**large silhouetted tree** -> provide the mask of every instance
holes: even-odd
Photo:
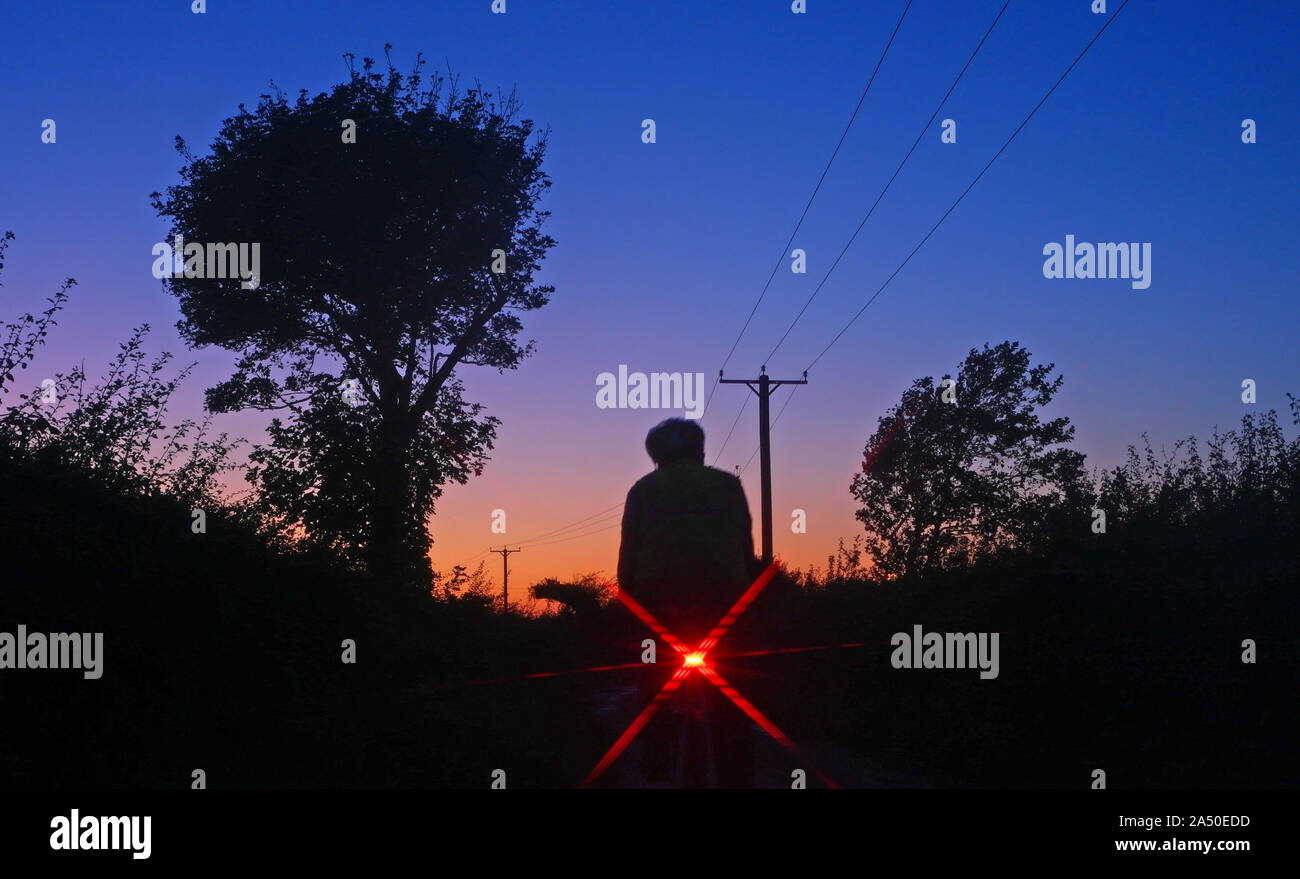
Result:
[[[1083,455],[1063,446],[1073,438],[1073,428],[1065,417],[1041,421],[1037,410],[1051,401],[1063,379],[1050,377],[1053,364],[1030,366],[1030,353],[1017,343],[1004,342],[992,348],[972,349],[948,388],[931,377],[918,378],[880,423],[866,447],[862,469],[851,485],[852,495],[864,505],[855,515],[867,528],[867,551],[880,572],[897,577],[965,563],[1003,547],[1028,546],[1049,533],[1060,517],[1076,516],[1080,530],[1087,527]]]
[[[539,230],[547,214],[536,206],[549,181],[540,168],[546,143],[529,120],[516,120],[517,101],[476,88],[462,91],[442,77],[424,78],[420,61],[411,74],[375,72],[372,58],[358,72],[347,55],[351,77],[331,90],[311,98],[262,95],[258,106],[225,120],[208,156],[195,157],[178,137],[182,183],[154,196],[154,206],[186,243],[237,242],[260,244],[260,273],[252,290],[238,278],[169,278],[184,317],[178,327],[191,345],[218,345],[242,353],[233,377],[207,391],[209,409],[288,409],[290,422],[273,422],[270,445],[258,450],[251,475],[285,527],[305,530],[386,575],[428,575],[426,522],[442,485],[481,471],[498,422],[467,401],[454,371],[466,364],[513,369],[533,348],[517,341],[521,312],[542,307],[553,290],[532,278],[553,241]]]

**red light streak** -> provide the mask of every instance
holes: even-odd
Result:
[[[713,669],[704,663],[704,657],[719,641],[738,617],[770,582],[779,567],[774,560],[738,600],[694,651],[690,651],[647,610],[621,589],[616,593],[628,608],[684,657],[684,663],[610,748],[582,782],[582,787],[588,787],[597,780],[631,743],[662,705],[690,674],[698,671],[776,741],[806,761],[794,742]],[[838,784],[810,765],[811,770],[830,787],[839,788]]]
[[[692,673],[692,668],[679,668],[655,697],[629,726],[583,781],[582,786],[586,787],[593,783],[621,754],[661,706],[682,683],[687,676]]]

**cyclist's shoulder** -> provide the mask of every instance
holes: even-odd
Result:
[[[736,475],[721,469],[710,466],[702,466],[703,478],[707,479],[713,484],[730,488],[740,486],[740,481]]]
[[[629,491],[628,498],[653,498],[659,495],[673,496],[683,493],[695,494],[702,488],[709,493],[743,491],[742,483],[734,474],[697,462],[675,462],[649,473],[638,480]]]
[[[645,492],[654,482],[656,478],[656,471],[651,471],[637,480],[630,488],[628,494],[630,496]]]
[[[730,491],[743,491],[743,485],[738,477],[733,473],[710,466],[701,466],[702,474],[701,478],[707,481],[711,486]]]
[[[637,480],[629,489],[626,495],[624,509],[625,514],[633,510],[645,507],[657,493],[654,484],[654,471]]]

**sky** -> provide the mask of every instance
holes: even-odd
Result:
[[[346,79],[345,52],[382,59],[385,42],[403,70],[423,51],[432,64],[492,88],[517,89],[524,116],[550,128],[546,231],[557,241],[538,280],[557,287],[549,305],[524,317],[537,352],[515,371],[462,370],[468,393],[502,421],[489,468],[466,486],[448,486],[432,521],[435,569],[484,560],[498,578],[502,561],[487,548],[511,543],[511,599],[542,577],[615,571],[620,506],[629,486],[651,468],[642,446],[647,429],[679,411],[597,407],[597,375],[609,371],[702,373],[710,387],[779,256],[782,265],[726,367],[727,377],[798,378],[926,234],[1120,4],[1096,15],[1089,0],[1013,0],[939,116],[956,121],[956,143],[942,143],[939,123],[932,124],[885,198],[782,346],[772,349],[852,234],[998,11],[1003,0],[914,0],[792,246],[806,251],[807,273],[794,274],[785,245],[907,2],[808,0],[805,15],[780,0],[690,2],[509,0],[502,15],[489,2],[207,3],[204,15],[169,2],[9,4],[0,38],[0,229],[16,233],[0,283],[0,316],[37,309],[68,275],[80,284],[32,372],[32,381],[83,360],[93,373],[139,323],[152,325],[149,347],[197,364],[173,417],[200,415],[203,389],[227,377],[235,355],[219,349],[187,350],[174,328],[180,311],[149,268],[168,227],[150,208],[149,194],[178,182],[177,134],[201,152],[226,118],[270,89],[324,91]],[[838,540],[859,532],[849,485],[878,421],[914,378],[953,371],[971,348],[1016,339],[1065,377],[1048,415],[1068,415],[1091,467],[1114,466],[1145,431],[1157,447],[1234,426],[1247,411],[1286,410],[1285,391],[1299,393],[1296,184],[1299,7],[1289,3],[1236,4],[1133,0],[939,229],[812,370],[773,429],[775,553],[792,565],[823,564]],[[1125,279],[1046,279],[1045,244],[1076,241],[1150,243],[1150,287],[1138,290]],[[757,447],[756,409],[743,386],[721,385],[703,416],[709,462],[733,472]],[[269,418],[256,412],[218,416],[217,427],[257,440]],[[758,457],[741,475],[758,523]],[[1258,403],[1242,404],[1241,382],[1255,380]],[[791,532],[792,510],[806,510],[807,533]],[[1242,120],[1255,119],[1257,143],[1242,143]],[[45,118],[57,122],[56,143],[41,142]],[[642,142],[642,119],[655,120],[656,142]],[[506,511],[506,534],[490,531],[496,509]]]

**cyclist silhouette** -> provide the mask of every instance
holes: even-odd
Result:
[[[644,444],[657,469],[636,482],[628,493],[623,516],[618,568],[619,587],[643,605],[690,649],[699,643],[750,585],[757,562],[754,556],[751,517],[742,484],[737,477],[704,464],[704,432],[697,422],[672,417],[651,428]],[[748,787],[753,785],[753,742],[748,719],[699,673],[690,675],[677,695],[645,730],[646,750],[642,768],[653,782],[667,778],[671,742],[682,719],[681,704],[694,705],[705,713],[711,742],[693,747],[709,751],[711,756],[693,755],[694,772],[685,780],[690,787],[701,783],[709,762],[713,765],[720,787]],[[680,656],[660,642],[660,673],[646,672],[642,693],[651,698],[680,665]]]

